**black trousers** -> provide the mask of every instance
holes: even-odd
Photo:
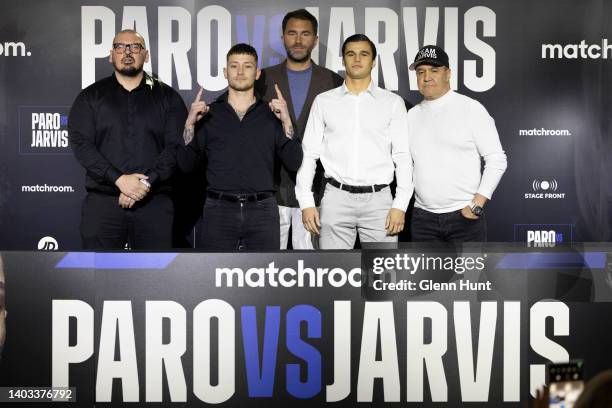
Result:
[[[220,199],[209,198],[205,202],[203,214],[202,244],[198,246],[206,250],[222,251],[249,250],[279,251],[280,246],[280,232],[279,213],[276,199],[272,197],[259,201],[249,202],[232,202]]]
[[[151,195],[138,202],[130,209],[122,209],[118,203],[118,196],[112,196],[93,192],[89,192],[85,198],[82,209],[81,233],[83,248],[87,250],[112,249],[123,249],[127,246],[132,249],[143,250],[164,250],[172,248],[172,227],[174,212],[172,200],[168,195],[164,194]]]
[[[413,242],[484,242],[487,240],[486,227],[486,222],[484,214],[475,220],[466,218],[461,214],[461,210],[448,213],[437,214],[415,207],[411,219],[411,234]]]

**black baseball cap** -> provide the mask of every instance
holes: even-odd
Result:
[[[426,45],[420,49],[415,57],[414,62],[409,66],[409,70],[415,70],[419,65],[426,64],[436,66],[444,66],[449,68],[449,58],[446,52],[440,47],[433,45]]]

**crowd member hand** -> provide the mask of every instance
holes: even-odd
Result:
[[[405,212],[399,209],[391,208],[388,213],[386,218],[385,227],[388,235],[395,235],[399,233],[404,229],[405,219]]]
[[[276,98],[271,100],[269,103],[270,108],[275,115],[283,124],[287,123],[291,123],[291,119],[289,113],[287,104],[277,84],[275,84]]]
[[[188,116],[185,123],[185,128],[192,128],[195,124],[198,121],[209,111],[210,107],[205,103],[207,102],[200,100],[203,92],[203,85],[199,90],[194,101],[191,106]]]
[[[544,385],[542,389],[537,389],[536,391],[536,395],[531,405],[531,408],[548,408],[549,406],[549,391],[548,386]]]
[[[133,207],[136,201],[134,200],[122,193],[120,193],[119,199],[118,201],[120,206],[125,209],[128,209]]]
[[[319,235],[320,221],[319,213],[316,207],[309,207],[311,208],[306,208],[302,210],[302,218],[303,224],[306,230],[314,234]]]
[[[116,180],[115,184],[120,190],[120,192],[135,201],[142,200],[147,194],[150,190],[150,188],[139,180],[144,179],[148,179],[147,175],[136,173],[133,174],[125,174],[121,176]]]

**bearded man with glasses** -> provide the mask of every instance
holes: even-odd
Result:
[[[170,196],[172,176],[176,167],[176,148],[182,141],[182,134],[187,112],[184,102],[175,90],[143,71],[143,65],[150,58],[144,38],[135,30],[123,30],[115,35],[108,60],[114,66],[114,73],[84,89],[77,97],[71,109],[68,124],[70,142],[77,160],[86,170],[86,195],[82,210],[81,234],[83,249],[121,249],[127,246],[134,249],[167,249],[172,247],[173,204]]]

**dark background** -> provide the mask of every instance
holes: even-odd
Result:
[[[398,48],[394,55],[398,76],[396,92],[412,103],[421,101],[417,90],[410,90],[406,67],[415,56],[406,54],[403,17],[408,8],[416,8],[418,27],[407,32],[418,33],[417,43],[422,46],[426,9],[439,16],[436,43],[448,49],[457,47],[456,76],[459,91],[479,100],[495,119],[502,144],[508,156],[508,168],[487,210],[489,241],[524,241],[521,224],[537,224],[539,229],[551,229],[550,225],[564,224],[564,241],[611,241],[610,200],[612,193],[610,149],[609,87],[611,79],[608,59],[541,59],[541,44],[577,44],[584,39],[587,44],[599,44],[609,33],[610,4],[600,0],[578,2],[561,0],[525,1],[375,1],[283,2],[270,0],[210,2],[157,0],[141,3],[146,10],[153,72],[157,72],[158,13],[163,13],[162,6],[182,7],[191,17],[191,46],[188,56],[192,80],[190,89],[180,89],[174,67],[171,78],[161,78],[179,90],[188,106],[197,91],[198,62],[205,63],[196,49],[209,38],[198,38],[198,12],[211,5],[219,5],[231,13],[231,42],[250,41],[259,49],[262,67],[278,62],[284,57],[280,40],[280,20],[287,11],[302,7],[318,7],[320,41],[318,63],[325,64],[328,45],[330,15],[348,7],[353,13],[356,32],[376,31],[363,23],[369,7],[387,8],[398,18],[378,24],[381,42],[396,36]],[[36,249],[40,239],[49,236],[57,239],[60,251],[81,247],[78,231],[81,204],[84,193],[84,172],[67,148],[26,149],[20,139],[28,140],[29,122],[19,116],[33,109],[45,112],[65,112],[81,89],[82,6],[93,5],[106,7],[115,14],[114,32],[120,30],[127,3],[120,1],[80,1],[42,2],[30,0],[3,1],[0,19],[0,43],[23,42],[31,56],[0,56],[0,249]],[[488,90],[475,92],[464,85],[464,61],[475,60],[481,72],[482,59],[467,48],[464,39],[466,13],[476,7],[486,7],[496,15],[494,28],[487,23],[489,34],[485,35],[483,23],[477,23],[477,37],[495,50],[495,84]],[[179,177],[178,236],[189,235],[188,246],[194,243],[191,227],[200,212],[203,188],[201,176]],[[546,180],[558,183],[557,193],[565,193],[565,199],[524,199],[524,193],[533,193],[533,182]],[[571,136],[519,136],[519,129],[569,129]],[[73,192],[22,192],[22,186],[45,185],[71,186]],[[113,72],[105,57],[95,63],[95,78],[100,79]],[[211,69],[216,72],[217,25],[213,24]],[[204,84],[206,100],[211,101],[221,92]],[[457,14],[456,30],[445,18]],[[380,71],[379,85],[389,87]],[[173,39],[178,38],[178,25],[174,22]],[[396,23],[398,31],[387,29]],[[342,32],[345,39],[352,32]]]

